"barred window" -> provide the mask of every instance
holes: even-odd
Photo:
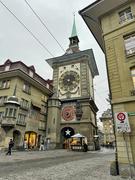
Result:
[[[130,7],[126,9],[120,12],[119,11],[120,24],[123,24],[128,22],[132,20],[133,18],[132,11],[131,13],[131,8]]]

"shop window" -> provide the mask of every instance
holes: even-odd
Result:
[[[2,82],[2,87],[3,89],[11,87],[10,86],[10,80],[7,80]]]
[[[133,17],[130,6],[129,8],[126,9],[120,12],[119,11],[120,24],[124,24],[132,20],[133,20]]]
[[[37,134],[34,132],[26,132],[25,135],[25,139],[27,139],[28,144],[28,148],[34,147],[36,144]]]
[[[127,36],[124,37],[124,41],[125,45],[126,53],[127,56],[131,55],[135,55],[135,33],[134,33],[132,34],[131,34]]]
[[[25,84],[23,86],[23,91],[29,94],[31,93],[31,87],[29,85]]]
[[[0,124],[2,122],[3,114],[3,112],[0,112]]]

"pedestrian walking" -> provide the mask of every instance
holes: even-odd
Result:
[[[84,148],[84,152],[87,152],[88,150],[87,144],[84,142],[83,141]]]
[[[11,155],[11,150],[14,145],[14,141],[13,143],[12,139],[10,139],[8,152],[5,154],[8,155],[8,154]]]
[[[40,150],[44,150],[44,141],[42,139],[40,147],[39,151]]]
[[[24,144],[24,148],[25,150],[28,149],[28,143],[27,139],[25,139]]]

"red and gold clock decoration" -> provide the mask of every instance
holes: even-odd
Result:
[[[62,112],[62,117],[66,120],[68,121],[73,119],[75,114],[74,109],[71,107],[65,107]]]

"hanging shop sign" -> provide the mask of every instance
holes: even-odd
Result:
[[[126,112],[117,112],[119,113],[115,113],[116,125],[117,131],[118,133],[125,132],[131,132],[129,121],[128,117],[128,113]]]

